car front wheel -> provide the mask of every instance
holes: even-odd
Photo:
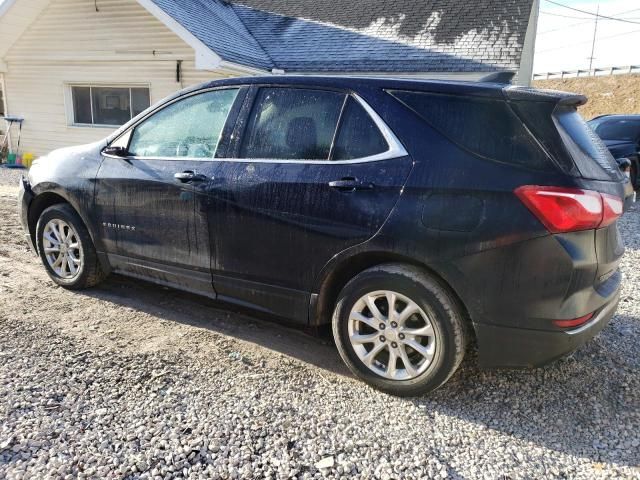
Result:
[[[88,231],[79,216],[69,204],[56,204],[44,210],[39,218],[36,229],[36,238],[39,255],[51,279],[57,284],[70,289],[81,289],[93,286],[100,282],[105,276],[100,266],[94,246]]]
[[[424,394],[436,389],[448,380],[462,361],[468,338],[465,321],[461,307],[445,286],[438,280],[416,267],[398,264],[385,264],[367,270],[358,275],[345,286],[339,296],[334,313],[332,327],[339,353],[352,372],[376,388],[398,396],[412,396]]]

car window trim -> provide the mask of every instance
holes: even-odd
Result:
[[[337,140],[342,123],[343,118],[346,106],[351,95],[345,95],[342,104],[334,132],[329,151],[327,161],[331,161],[334,153],[336,140]]]
[[[327,90],[334,91],[345,95],[345,102],[342,106],[346,105],[346,100],[351,97],[360,104],[371,118],[387,143],[388,148],[383,152],[373,155],[346,160],[314,159],[288,159],[266,158],[217,158],[213,160],[243,163],[264,163],[287,164],[318,164],[323,165],[364,163],[385,160],[389,160],[408,156],[408,153],[398,138],[377,113],[361,96],[354,92],[346,92],[341,90],[325,88],[317,88],[312,85],[297,85],[293,86],[283,85],[256,85],[253,97],[249,106],[248,111],[252,110],[258,88],[292,88],[318,90]],[[342,110],[334,134],[334,141],[339,129],[342,116]],[[244,137],[244,130],[236,140],[240,144]],[[236,148],[236,153],[240,150]]]
[[[353,92],[341,92],[345,95],[345,102],[350,97],[354,98],[364,109],[374,122],[387,143],[388,149],[380,153],[354,159],[342,160],[279,159],[263,158],[254,158],[214,157],[210,158],[190,157],[148,157],[132,156],[120,157],[102,154],[103,156],[112,158],[132,160],[186,161],[193,162],[217,162],[260,163],[289,164],[309,164],[332,165],[363,163],[395,159],[408,156],[408,153],[398,138],[377,113],[361,96]],[[179,97],[153,111],[146,115],[124,132],[108,144],[112,144],[131,132],[141,123],[152,115],[178,101],[194,95],[216,90],[235,89],[239,90],[238,98],[244,88],[245,95],[241,101],[240,111],[249,94],[246,85],[234,86],[216,87],[196,91]],[[242,115],[241,110],[233,122],[237,123]],[[295,87],[310,89],[315,89],[312,85]],[[334,141],[340,125],[340,117],[334,135]],[[262,85],[257,88],[266,87],[270,89],[271,85]],[[289,88],[283,85],[273,88]],[[230,145],[226,145],[228,149],[233,150]],[[227,123],[222,131],[226,131]],[[242,138],[234,139],[239,142]],[[251,104],[255,99],[254,95]],[[130,134],[129,143],[132,136]]]

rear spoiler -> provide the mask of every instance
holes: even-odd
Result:
[[[577,107],[586,104],[588,100],[586,96],[567,92],[553,90],[529,88],[530,87],[508,86],[503,88],[503,92],[508,100],[513,101],[528,101],[553,103],[559,105]]]

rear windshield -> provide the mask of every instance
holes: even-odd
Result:
[[[389,92],[426,121],[430,125],[459,146],[476,155],[486,159],[538,169],[548,168],[550,163],[549,159],[505,101],[465,96],[394,90]]]
[[[604,140],[612,140],[637,141],[640,136],[640,120],[617,120],[599,124],[595,130],[599,137]]]
[[[565,145],[570,152],[582,176],[586,178],[602,180],[621,179],[622,175],[614,159],[601,139],[584,120],[574,107],[558,107],[554,113],[554,117],[557,123],[558,129]]]

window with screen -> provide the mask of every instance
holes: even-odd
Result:
[[[190,96],[175,102],[164,108],[139,124],[133,131],[128,149],[130,155],[139,157],[200,158],[213,158],[216,153],[221,135],[234,102],[238,93],[238,89],[224,89],[211,91]]]
[[[267,159],[291,159],[328,160],[337,125],[346,95],[330,91],[290,88],[261,88],[257,95],[244,136],[240,154],[240,158]]]
[[[90,125],[121,126],[150,106],[150,96],[148,88],[140,87],[117,87],[95,86],[71,86],[71,94],[73,110],[73,123],[77,125]]]

